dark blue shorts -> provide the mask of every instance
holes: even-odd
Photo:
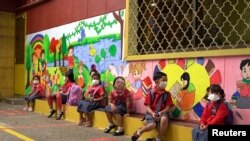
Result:
[[[151,114],[147,113],[145,115],[145,119],[147,123],[147,124],[154,123],[156,126],[157,128],[159,126],[159,122],[161,122],[153,118]],[[168,114],[167,113],[163,113],[161,117],[167,117],[168,119]]]
[[[119,104],[121,105],[116,105],[116,111],[115,109],[114,113],[119,114],[122,116],[127,113],[126,104]],[[105,112],[111,112],[111,106],[109,105],[108,104],[105,108]]]

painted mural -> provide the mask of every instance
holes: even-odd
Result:
[[[31,79],[33,75],[40,75],[47,93],[52,89],[57,89],[63,83],[65,72],[72,71],[74,75],[77,84],[85,90],[91,83],[89,72],[93,69],[97,69],[100,73],[102,82],[108,95],[111,90],[113,81],[116,76],[123,76],[126,80],[126,87],[132,92],[133,106],[133,112],[140,114],[145,113],[144,101],[146,96],[154,86],[152,78],[154,73],[158,71],[165,72],[168,76],[168,82],[166,90],[170,91],[175,105],[171,110],[171,117],[188,121],[199,121],[202,112],[207,101],[205,98],[207,87],[212,84],[220,84],[224,89],[226,94],[226,98],[232,107],[234,114],[236,124],[250,124],[250,56],[242,57],[214,58],[200,58],[142,61],[127,62],[122,60],[123,42],[123,26],[125,12],[122,10],[79,21],[27,35],[26,40],[25,58],[26,74],[26,94],[31,90]]]

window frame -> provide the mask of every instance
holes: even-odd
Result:
[[[128,51],[129,49],[128,45],[129,29],[129,2],[132,0],[126,0],[125,18],[125,22],[124,41],[124,54],[123,59],[127,61],[146,60],[165,59],[182,58],[186,58],[205,57],[218,57],[237,56],[250,55],[250,46],[249,46],[246,48],[241,48],[223,49],[208,50],[198,51],[188,51],[169,53],[160,53],[152,54],[134,55],[129,55]]]

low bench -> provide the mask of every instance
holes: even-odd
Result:
[[[190,141],[192,140],[192,136],[191,132],[193,127],[197,125],[196,123],[187,122],[174,120],[170,120],[169,126],[165,135],[165,141]],[[130,114],[132,115],[128,117],[124,117],[124,122],[125,134],[131,136],[132,136],[135,131],[144,125],[144,121],[140,121],[143,117],[143,115],[134,114]],[[108,121],[106,117],[105,112],[101,111],[97,111],[93,112],[93,124],[92,122],[93,127],[103,130],[107,127],[108,123]],[[64,119],[68,121],[74,122],[77,124],[79,120],[79,115],[77,111],[77,107],[75,106],[71,106],[65,105],[62,107],[66,110],[65,111]],[[49,113],[49,107],[46,100],[42,99],[37,99],[35,102],[34,112],[43,114],[48,115]],[[148,132],[143,134],[141,138],[149,138],[156,137],[157,133],[156,130],[152,130],[154,131]]]

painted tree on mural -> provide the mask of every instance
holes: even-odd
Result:
[[[122,11],[119,11],[119,15],[115,12],[113,12],[113,15],[116,20],[120,23],[120,28],[121,26],[120,30],[121,36],[121,55],[122,57],[123,43],[123,24],[122,13],[123,15]]]
[[[101,56],[104,60],[106,57],[106,53],[105,49],[102,48],[101,51]]]
[[[58,54],[58,59],[59,57],[58,63],[59,61],[59,66],[61,66],[61,58],[60,60],[61,56],[62,52],[61,54],[62,50],[61,52],[62,39],[61,38],[58,40],[58,44],[56,46],[56,51]]]
[[[70,40],[70,38],[77,36],[81,31],[81,30],[85,28],[89,29],[93,29],[98,35],[107,27],[111,27],[119,22],[121,25],[121,34],[120,32],[121,37],[120,37],[122,41],[123,29],[123,22],[122,18],[124,15],[124,11],[119,11],[119,14],[118,14],[114,12],[113,11],[113,15],[115,19],[110,21],[108,20],[107,15],[105,15],[99,18],[99,21],[88,22],[84,21],[79,22],[77,26],[75,27],[75,31],[71,31],[73,32],[67,34],[66,38],[69,42]],[[122,46],[122,43],[121,44]]]
[[[45,56],[46,60],[50,60],[50,55],[48,51],[49,50],[50,42],[49,36],[46,34],[45,34],[43,43],[43,47],[45,51]]]
[[[67,44],[65,35],[64,33],[62,37],[62,41],[61,50],[63,60],[62,58],[63,63],[62,61],[63,64],[63,68],[64,66],[64,57],[66,53],[67,55]]]
[[[56,64],[56,47],[59,41],[57,40],[53,37],[51,40],[50,46],[49,47],[50,53],[54,55],[54,67],[58,66]]]
[[[110,56],[114,57],[116,54],[117,50],[115,45],[111,45],[109,48],[109,50]]]
[[[27,72],[27,77],[26,84],[25,88],[27,89],[30,85],[30,77],[31,63],[31,59],[32,49],[30,44],[27,44],[25,54],[25,58],[26,62],[25,60],[25,65]]]

